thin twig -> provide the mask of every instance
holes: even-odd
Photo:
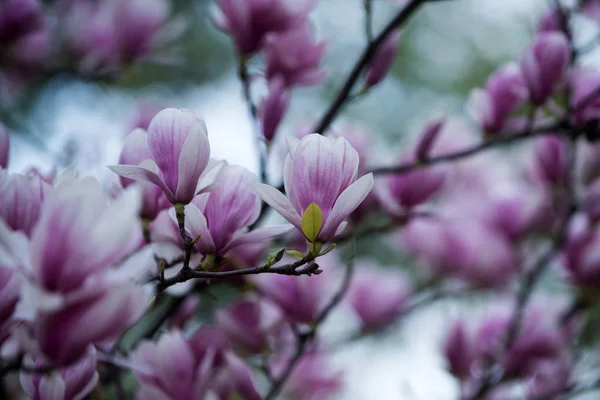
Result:
[[[274,400],[283,387],[285,383],[304,354],[308,346],[315,336],[320,326],[334,308],[337,306],[344,296],[350,284],[354,270],[354,263],[352,260],[346,269],[344,277],[341,286],[331,300],[314,321],[310,325],[310,330],[303,332],[298,332],[296,338],[296,350],[293,356],[287,364],[285,369],[276,380],[274,380],[264,400]]]
[[[365,35],[367,40],[367,44],[370,44],[373,40],[373,7],[372,0],[362,0],[363,2],[364,13],[365,21]]]

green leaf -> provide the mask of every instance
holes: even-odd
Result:
[[[286,253],[299,259],[300,259],[304,258],[304,254],[301,253],[295,250],[287,250]]]
[[[307,208],[303,214],[301,224],[303,233],[310,242],[314,242],[318,235],[322,226],[322,211],[316,203],[312,202]]]

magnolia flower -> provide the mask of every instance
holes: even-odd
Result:
[[[20,381],[24,391],[33,400],[62,400],[83,399],[90,393],[99,381],[99,375],[96,369],[96,350],[91,346],[85,356],[75,364],[65,367],[59,369],[50,374],[32,374],[25,372],[21,372],[20,377]],[[36,360],[36,365],[44,366],[44,360]]]
[[[266,38],[264,51],[265,55],[266,70],[265,74],[267,79],[270,81],[279,75],[283,79],[286,87],[297,85],[312,85],[320,82],[324,77],[324,72],[319,69],[319,64],[325,54],[326,48],[325,42],[315,42],[310,27],[306,24],[292,30],[271,34]]]
[[[261,123],[262,131],[263,135],[267,141],[271,141],[274,137],[277,129],[287,109],[289,103],[290,97],[289,93],[284,86],[284,81],[282,77],[276,75],[269,83],[269,92],[261,104],[259,111],[259,115]]]
[[[148,145],[147,132],[140,128],[135,128],[125,139],[119,157],[119,164],[126,165],[134,165],[139,166],[144,160],[152,158]],[[126,187],[135,181],[122,177],[119,178],[123,187]]]
[[[565,140],[558,136],[554,135],[549,135],[536,139],[535,145],[534,172],[536,178],[544,185],[555,185],[563,183],[569,174],[569,162],[568,149]]]
[[[8,131],[3,124],[0,123],[0,168],[7,168],[8,163],[9,159],[10,137]]]
[[[215,10],[213,18],[218,27],[231,35],[239,51],[244,54],[251,54],[257,51],[263,43],[265,35],[270,32],[281,32],[289,30],[304,23],[308,14],[317,0],[247,0],[243,1],[229,0],[217,0],[219,9]]]
[[[493,133],[498,132],[504,129],[507,120],[511,113],[524,103],[528,96],[528,92],[524,80],[522,72],[515,63],[510,63],[503,66],[490,76],[486,83],[485,89],[475,89],[471,92],[468,103],[468,111],[487,133]]]
[[[195,198],[192,204],[186,206],[186,226],[192,237],[200,236],[194,246],[203,254],[211,254],[224,255],[230,250],[241,245],[270,239],[289,230],[289,225],[260,228],[247,232],[247,227],[257,220],[260,213],[260,200],[252,191],[252,186],[258,182],[257,177],[251,172],[240,166],[228,165],[222,168],[216,178],[218,184],[215,190]]]
[[[181,203],[187,204],[198,194],[208,189],[207,187],[197,187],[201,176],[209,164],[210,150],[205,122],[200,116],[191,110],[181,109],[165,109],[156,114],[152,120],[148,129],[148,144],[152,158],[159,169],[160,173],[135,165],[125,165],[109,166],[111,170],[124,177],[132,179],[152,182],[160,187],[172,204]]]
[[[401,36],[399,31],[395,31],[386,38],[369,65],[365,69],[365,82],[367,86],[373,86],[379,83],[386,75],[393,63]]]
[[[0,169],[0,203],[0,219],[3,219],[13,230],[20,230],[30,235],[39,218],[42,202],[47,194],[50,190],[48,185],[36,176],[26,176],[19,174],[8,174],[6,170]]]
[[[562,32],[551,31],[551,32],[540,33],[530,49],[529,49],[521,56],[520,65],[524,79],[529,90],[529,97],[532,103],[536,105],[542,105],[553,93],[558,84],[562,81],[566,73],[570,59],[570,48],[568,40]]]
[[[287,197],[276,189],[266,184],[255,184],[254,189],[259,196],[304,234],[308,241],[325,243],[333,239],[336,233],[344,227],[344,222],[366,197],[372,188],[374,182],[372,173],[357,179],[359,159],[358,154],[344,138],[328,138],[314,133],[299,140],[292,138],[288,139],[288,153],[284,168],[284,181]]]

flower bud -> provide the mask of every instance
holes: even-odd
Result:
[[[420,136],[419,141],[416,147],[415,152],[415,156],[416,160],[420,161],[424,161],[430,156],[432,149],[444,126],[446,121],[446,116],[442,116],[434,119],[428,122]]]
[[[325,76],[324,72],[320,70],[319,64],[325,54],[326,48],[325,42],[315,42],[309,25],[306,24],[293,29],[279,33],[270,34],[266,37],[264,50],[266,67],[265,77],[270,81],[279,75],[283,79],[285,87],[300,85],[301,86],[308,86],[316,84],[322,81]]]
[[[553,135],[546,135],[546,136],[536,139],[535,146],[534,172],[542,184],[553,186],[564,182],[569,172],[568,152],[565,141],[560,137]]]
[[[399,31],[395,31],[386,38],[377,51],[370,64],[365,68],[365,84],[370,87],[379,83],[385,76],[392,65],[396,54],[401,35]]]
[[[450,368],[450,372],[455,376],[462,380],[471,376],[471,369],[474,357],[472,338],[470,338],[465,325],[463,321],[457,320],[452,326],[445,340],[444,347],[444,352]]]
[[[468,103],[468,111],[479,124],[486,133],[495,133],[504,129],[507,121],[511,113],[515,111],[526,100],[528,95],[524,80],[522,73],[517,65],[512,62],[501,67],[487,79],[485,90],[479,89],[475,89],[471,92]]]
[[[569,42],[563,33],[557,32],[547,32],[539,34],[532,46],[523,55],[520,60],[520,64],[524,79],[529,91],[529,99],[534,105],[539,106],[545,103],[553,94],[558,85],[563,81],[570,61],[570,47]]]
[[[0,123],[0,168],[6,169],[8,165],[9,158],[10,142],[10,138],[9,133],[5,126]]]
[[[591,97],[600,90],[600,73],[597,69],[585,68],[572,69],[569,79],[570,83],[570,98],[571,106],[574,110],[571,117],[573,123],[583,125],[589,122],[600,121],[600,96]]]
[[[263,135],[268,142],[272,141],[275,135],[277,129],[286,111],[289,104],[290,97],[289,93],[284,86],[284,82],[282,78],[276,75],[269,83],[269,93],[262,103],[259,110],[259,115],[261,123]]]

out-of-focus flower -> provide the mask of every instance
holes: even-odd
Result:
[[[511,113],[524,103],[528,96],[527,87],[522,73],[518,66],[514,63],[510,63],[501,67],[489,77],[486,83],[485,89],[475,89],[471,92],[468,103],[468,109],[473,118],[478,122],[485,132],[490,133],[495,133],[503,130]]]
[[[43,13],[42,6],[38,0],[6,0],[0,6],[0,43],[8,43],[28,34],[38,29],[43,24]]]
[[[90,393],[99,381],[99,376],[96,370],[96,350],[91,346],[83,358],[76,363],[67,367],[60,368],[50,374],[45,375],[41,374],[30,374],[26,372],[21,372],[20,377],[20,381],[24,391],[33,400],[60,400],[83,399]],[[44,360],[38,360],[35,365],[43,366]]]
[[[537,26],[537,33],[557,31],[562,32],[561,24],[562,26],[561,19],[562,19],[560,10],[554,7],[546,11],[539,20]]]
[[[261,122],[262,132],[263,135],[267,141],[273,140],[277,129],[287,109],[289,103],[290,97],[288,90],[284,87],[284,79],[280,76],[275,76],[269,83],[269,90],[268,94],[261,104],[259,111],[259,117]]]
[[[411,290],[408,282],[403,276],[393,272],[369,266],[359,268],[353,276],[346,296],[351,306],[361,321],[361,329],[366,332],[382,329],[395,320],[403,310]]]
[[[427,123],[420,135],[420,137],[415,149],[415,158],[420,161],[425,160],[429,157],[431,153],[435,143],[439,136],[446,122],[446,116],[440,116],[435,118],[434,118]]]
[[[473,344],[466,327],[463,321],[457,320],[452,326],[445,340],[444,347],[444,352],[449,364],[449,369],[452,374],[462,380],[466,378],[470,377],[473,360]]]
[[[318,353],[311,353],[303,356],[286,382],[283,388],[283,392],[293,400],[311,399],[312,400],[325,400],[329,399],[341,390],[343,386],[341,373],[332,371],[326,364],[322,356]]]
[[[577,124],[583,124],[600,120],[600,96],[590,97],[600,89],[600,71],[596,69],[586,68],[578,68],[572,70],[570,74],[570,85],[571,93],[570,98],[571,106],[574,110],[571,117],[573,122]]]
[[[10,142],[10,138],[9,133],[5,126],[0,123],[0,168],[6,169],[8,165],[9,158]]]
[[[258,391],[253,374],[252,369],[241,359],[232,352],[228,352],[225,357],[225,364],[218,372],[213,385],[213,391],[219,400],[233,400],[240,397],[246,400],[260,400],[263,398]]]
[[[223,30],[231,35],[240,53],[247,55],[254,53],[261,47],[266,34],[270,32],[283,32],[294,28],[305,23],[308,14],[317,0],[299,0],[294,2],[283,0],[250,0],[246,1],[226,0],[218,0],[219,9],[213,15],[216,25]]]
[[[534,172],[535,176],[542,184],[551,186],[563,183],[569,174],[568,148],[564,140],[558,136],[552,135],[548,135],[536,139],[535,145]]]
[[[600,259],[598,252],[600,241],[600,236],[598,230],[592,228],[584,218],[578,217],[574,219],[570,228],[567,242],[562,255],[563,264],[567,271],[571,280],[576,284],[585,287],[600,287]]]
[[[200,236],[194,246],[203,254],[215,254],[220,256],[224,255],[230,250],[240,245],[270,239],[289,230],[289,225],[259,228],[247,232],[247,227],[253,223],[258,217],[260,212],[260,199],[253,193],[252,188],[258,181],[254,174],[242,167],[233,165],[225,165],[218,174],[216,180],[218,184],[215,190],[195,198],[192,204],[186,208],[186,226],[192,237]]]
[[[0,319],[0,345],[3,341],[4,337],[4,326],[13,314],[20,296],[22,277],[18,269],[24,264],[23,258],[29,257],[26,252],[28,246],[27,239],[22,232],[14,231],[0,219]]]
[[[151,159],[152,156],[148,147],[147,138],[147,133],[144,129],[136,128],[125,139],[119,157],[119,164],[128,165],[133,165],[138,166],[147,159]],[[120,176],[121,184],[125,188],[135,181]]]
[[[237,344],[246,351],[250,353],[259,353],[266,349],[269,335],[281,320],[281,314],[277,308],[268,302],[255,299],[244,299],[236,302],[224,309],[217,311],[217,324],[225,333],[232,343]]]
[[[546,360],[536,363],[534,368],[535,372],[527,387],[527,394],[529,398],[542,399],[550,399],[557,398],[567,390],[571,381],[571,376],[573,367],[571,362],[566,356],[561,359],[555,360]]]
[[[600,1],[596,0],[583,0],[580,6],[581,12],[587,17],[595,21],[600,22]]]
[[[214,353],[205,354],[201,359],[197,359],[192,349],[179,331],[175,330],[162,335],[156,344],[147,340],[143,342],[133,351],[132,360],[135,366],[134,372],[140,384],[136,397],[140,400],[151,399],[163,399],[168,400],[182,399],[199,400],[204,398],[208,388],[213,366]]]
[[[189,321],[192,320],[195,315],[200,304],[200,299],[198,296],[190,295],[183,300],[183,304],[179,307],[174,315],[169,318],[169,326],[171,329],[176,328],[182,330]]]
[[[520,65],[524,79],[529,91],[529,98],[532,103],[537,106],[544,104],[549,97],[551,97],[555,90],[565,77],[570,59],[570,47],[569,42],[563,33],[554,31],[548,32],[540,33],[531,47],[522,56],[520,60]]]
[[[230,349],[230,344],[222,329],[213,325],[204,325],[193,334],[187,341],[193,352],[197,365],[207,357],[211,357],[214,366],[219,367],[223,366],[226,362],[226,356]]]
[[[270,81],[279,75],[282,78],[286,87],[297,85],[313,85],[320,82],[325,76],[324,72],[319,68],[319,64],[325,54],[326,48],[325,42],[314,42],[313,36],[310,28],[307,24],[287,31],[279,33],[274,33],[267,36],[264,49],[266,68],[266,78]]]
[[[19,174],[10,174],[5,170],[0,169],[0,203],[0,219],[3,219],[12,229],[24,231],[27,235],[31,234],[38,220],[42,203],[47,193],[50,191],[49,186],[38,177],[34,176],[26,176]]]
[[[585,196],[584,197],[582,206],[583,210],[591,221],[594,223],[600,220],[600,180],[598,180],[586,188]]]
[[[289,153],[285,161],[284,174],[284,183],[288,198],[276,189],[266,184],[258,184],[254,186],[257,194],[305,235],[310,242],[318,241],[324,243],[332,240],[339,228],[343,228],[343,223],[368,195],[374,184],[372,173],[365,175],[357,180],[359,158],[358,154],[344,138],[329,138],[316,134],[311,134],[299,140],[290,138],[288,142]],[[312,219],[321,213],[321,220]],[[310,207],[310,214],[305,213]]]
[[[370,87],[379,83],[386,75],[393,63],[397,50],[401,35],[399,31],[395,31],[387,37],[380,47],[370,63],[365,69],[365,84]]]
[[[164,192],[167,198],[172,204],[181,203],[188,204],[195,196],[207,187],[197,187],[201,176],[209,164],[210,150],[206,127],[203,119],[193,111],[182,109],[165,109],[158,113],[152,120],[148,129],[148,145],[153,160],[160,170],[160,174],[136,165],[124,165],[110,166],[109,168],[123,177],[151,182],[159,186]]]
[[[442,189],[446,180],[446,169],[433,167],[400,174],[392,174],[379,179],[375,188],[378,198],[385,210],[394,217],[402,217],[406,215],[409,210],[415,207],[426,202]],[[414,153],[401,157],[402,162],[409,162],[414,160]]]

